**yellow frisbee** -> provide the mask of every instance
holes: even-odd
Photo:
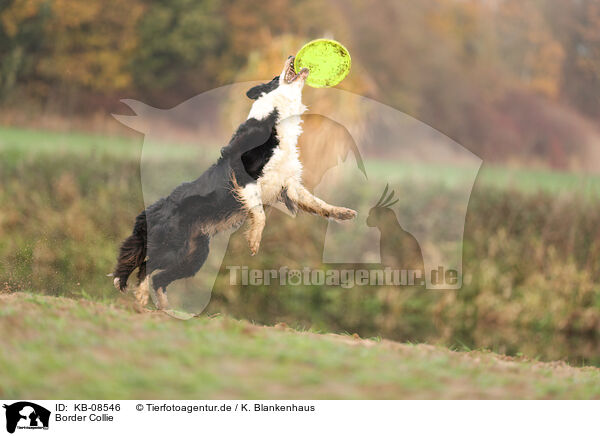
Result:
[[[349,52],[343,45],[336,41],[327,39],[317,39],[304,45],[297,54],[294,63],[294,68],[297,74],[303,68],[308,68],[309,74],[306,80],[307,84],[315,88],[330,87],[337,85],[346,77],[350,70],[351,64],[351,58]]]

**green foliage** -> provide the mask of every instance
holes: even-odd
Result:
[[[23,77],[29,76],[35,73],[35,56],[41,49],[44,40],[46,25],[50,16],[50,4],[45,1],[37,1],[27,2],[13,0],[4,2],[0,6],[0,57],[2,61],[0,65],[0,98],[6,97],[13,88],[17,85],[17,81]]]
[[[132,53],[136,46],[135,24],[143,10],[141,2],[136,0],[125,3],[113,0],[93,0],[85,2],[74,2],[54,0],[13,0],[0,10],[0,51],[5,52],[9,62],[3,63],[2,79],[5,93],[14,88],[21,88],[38,99],[44,100],[53,96],[52,87],[57,84],[68,85],[72,93],[82,89],[105,95],[131,86],[131,75],[127,67]],[[73,97],[62,95],[61,99]]]
[[[41,113],[56,112],[62,115],[103,113],[114,109],[120,97],[136,97],[159,107],[173,106],[194,95],[232,82],[268,78],[281,69],[281,60],[314,38],[333,37],[347,46],[354,61],[351,74],[339,86],[352,92],[374,97],[435,127],[488,161],[536,163],[563,169],[598,167],[592,158],[598,134],[596,128],[600,106],[597,96],[600,83],[599,50],[600,9],[595,0],[568,2],[506,0],[498,3],[467,0],[380,1],[375,7],[368,2],[323,2],[315,0],[282,0],[262,4],[247,0],[127,0],[90,0],[83,2],[63,0],[7,0],[0,7],[0,105],[30,120],[32,107]]]
[[[137,86],[150,91],[155,90],[168,89],[182,80],[190,86],[197,88],[197,82],[207,77],[218,73],[217,64],[227,33],[224,19],[218,8],[220,3],[215,0],[177,0],[173,1],[161,0],[148,1],[149,8],[138,24],[137,33],[139,41],[138,48],[130,60],[130,67]]]
[[[57,0],[10,0],[0,5],[0,100],[6,101],[12,95],[21,94],[43,103],[53,98],[58,108],[80,104],[86,110],[90,109],[84,102],[88,98],[140,91],[151,98],[159,98],[164,105],[174,102],[172,93],[179,98],[231,81],[239,68],[243,67],[250,53],[269,44],[272,35],[258,28],[268,24],[274,34],[292,33],[307,27],[312,31],[320,19],[311,16],[312,25],[303,24],[318,2],[307,0],[299,2],[286,1],[261,6],[249,1],[221,2],[214,0],[133,0],[126,2],[115,0],[91,0],[84,2]],[[322,13],[328,7],[319,7]],[[290,13],[290,18],[280,18]]]
[[[599,105],[590,89],[598,89],[599,80],[597,40],[600,11],[594,0],[561,3],[558,7],[551,0],[525,3],[515,0],[503,1],[496,7],[478,1],[430,0],[419,2],[381,2],[374,8],[367,2],[328,4],[312,0],[293,1],[285,0],[262,4],[250,1],[182,0],[131,0],[125,3],[115,0],[90,0],[83,2],[59,0],[6,0],[0,6],[0,55],[3,61],[0,71],[1,89],[5,98],[10,91],[22,90],[37,97],[48,96],[52,85],[62,84],[73,92],[83,91],[109,96],[115,91],[142,91],[168,99],[168,93],[186,86],[187,94],[231,80],[253,52],[265,54],[276,39],[283,36],[298,37],[304,41],[330,34],[347,43],[361,68],[353,74],[365,74],[380,87],[381,96],[396,106],[427,116],[422,107],[431,93],[442,94],[441,104],[446,104],[446,92],[455,105],[464,103],[461,91],[469,101],[473,93],[482,92],[485,99],[509,89],[515,81],[537,94],[570,102],[589,115],[598,115]],[[460,85],[454,93],[447,84]],[[471,78],[473,83],[464,83],[461,76]]]

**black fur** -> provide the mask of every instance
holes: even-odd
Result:
[[[288,195],[287,188],[283,188],[280,194],[280,198],[286,207],[291,213],[295,215],[297,213],[298,209],[297,204],[290,199]]]
[[[279,85],[279,76],[275,76],[272,81],[265,84],[258,85],[250,89],[246,94],[248,98],[255,100],[259,98],[261,94],[270,92],[276,89]]]
[[[138,278],[142,281],[144,273],[141,267],[143,264],[145,271],[145,264],[147,241],[146,211],[144,211],[137,216],[132,233],[121,245],[118,259],[118,263],[114,272],[114,276],[119,278],[121,290],[126,286],[127,279],[134,269],[140,267]]]
[[[132,234],[122,243],[114,273],[118,279],[121,290],[125,289],[128,278],[135,268],[139,268],[138,275],[139,284],[148,274],[160,270],[153,278],[153,289],[166,288],[170,283],[178,279],[193,276],[201,267],[208,257],[210,237],[204,229],[225,221],[242,210],[242,205],[233,193],[234,183],[242,187],[258,178],[279,142],[275,134],[275,125],[278,120],[278,112],[274,109],[265,119],[259,120],[252,118],[240,125],[227,146],[222,149],[218,161],[194,181],[181,184],[168,196],[159,200],[150,206],[137,217]],[[263,93],[277,88],[279,77],[271,82],[248,90],[249,98],[257,98]]]
[[[273,154],[275,149],[279,144],[279,140],[277,137],[274,127],[269,138],[265,143],[260,146],[245,152],[241,155],[242,162],[247,173],[256,181],[261,176],[264,167]]]

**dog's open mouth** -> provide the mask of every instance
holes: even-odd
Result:
[[[286,84],[290,84],[301,77],[303,81],[308,76],[309,72],[308,68],[303,68],[297,75],[295,72],[294,65],[295,57],[291,57],[289,61],[287,69],[284,76],[284,81]]]

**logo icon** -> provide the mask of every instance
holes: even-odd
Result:
[[[7,405],[2,405],[6,410],[6,428],[9,433],[14,433],[16,429],[48,429],[50,415],[50,411],[43,407],[31,402],[22,401]]]

